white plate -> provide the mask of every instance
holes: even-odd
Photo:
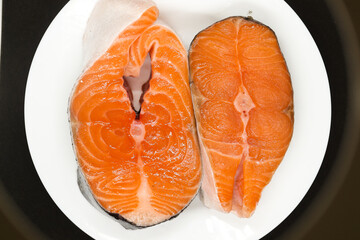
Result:
[[[312,37],[300,19],[283,0],[157,0],[161,16],[179,35],[187,49],[195,34],[215,22],[229,16],[239,15],[246,16],[251,11],[251,16],[269,26],[275,31],[292,77],[294,93],[295,117],[294,133],[288,152],[269,185],[265,188],[255,213],[250,219],[242,219],[230,214],[225,214],[205,208],[197,198],[191,204],[187,209],[174,219],[150,228],[132,231],[126,230],[110,217],[102,214],[85,200],[78,188],[76,170],[77,166],[73,152],[67,115],[68,99],[75,80],[80,75],[82,36],[87,19],[96,0],[71,0],[56,17],[47,30],[35,54],[28,78],[25,101],[25,119],[27,139],[34,164],[43,184],[54,201],[70,220],[94,239],[231,239],[259,239],[268,233],[284,220],[300,202],[312,184],[321,165],[327,144],[330,126],[331,110],[331,103],[327,75],[322,59]]]

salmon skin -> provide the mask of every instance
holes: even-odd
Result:
[[[69,109],[72,136],[74,148],[83,181],[79,180],[82,189],[88,188],[93,198],[99,206],[111,215],[139,227],[148,227],[170,219],[181,212],[195,196],[200,186],[201,174],[201,163],[196,131],[189,84],[187,52],[176,34],[165,26],[154,24],[158,15],[158,9],[152,1],[144,0],[100,0],[96,5],[88,21],[84,36],[84,69],[71,94]],[[147,56],[151,58],[151,77],[143,90],[141,108],[136,111],[131,101],[132,96],[128,92],[129,88],[123,78],[137,77]]]
[[[289,73],[274,32],[267,26],[251,18],[237,17],[229,17],[214,24],[199,33],[192,42],[189,51],[190,73],[192,83],[191,87],[202,157],[204,173],[201,188],[201,198],[206,206],[224,212],[233,212],[241,217],[250,217],[254,211],[260,198],[263,188],[268,184],[286,152],[292,137],[294,119],[293,104],[293,92]]]

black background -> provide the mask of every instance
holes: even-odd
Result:
[[[351,22],[359,33],[360,26],[359,16],[360,2],[356,0],[344,0],[350,15],[343,11],[341,1],[301,0],[287,0],[288,4],[295,10],[308,28],[316,42],[322,55],[328,74],[332,100],[332,123],[329,143],[323,164],[315,181],[305,198],[288,218],[264,238],[271,239],[349,239],[360,238],[360,227],[359,164],[358,159],[360,155],[357,138],[359,134],[356,97],[352,94],[357,89],[358,77],[354,72],[359,66],[355,56],[359,42],[351,36]],[[32,58],[41,39],[51,21],[67,2],[66,0],[3,0],[3,16],[1,58],[0,99],[0,205],[0,239],[91,239],[67,219],[50,198],[39,179],[33,166],[27,147],[23,117],[23,106],[26,81]]]

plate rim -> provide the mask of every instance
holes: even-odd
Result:
[[[56,20],[65,9],[69,8],[70,4],[75,1],[71,1],[66,4],[56,16],[53,20],[44,34],[39,44],[33,59],[30,69],[26,85],[25,97],[24,102],[24,117],[25,123],[26,137],[29,147],[30,154],[37,173],[40,178],[43,185],[50,196],[55,203],[61,210],[72,222],[86,233],[89,234],[89,231],[82,228],[70,217],[68,215],[58,203],[54,198],[48,189],[48,186],[45,184],[36,164],[36,160],[34,160],[33,155],[33,151],[31,148],[32,143],[29,142],[28,132],[29,116],[27,104],[28,100],[27,96],[29,83],[31,83],[31,75],[32,69],[34,65],[34,61],[37,55],[39,48],[43,45],[41,45],[44,40],[45,35],[49,32],[49,29],[53,28],[54,24],[57,20]],[[327,82],[329,100],[329,111],[328,128],[325,147],[324,151],[323,151],[321,163],[314,178],[313,183],[315,178],[319,171],[323,162],[325,154],[329,139],[330,131],[331,120],[332,110],[332,100],[330,96],[330,91],[329,82]],[[291,8],[285,1],[279,0],[282,2],[298,17],[302,24],[309,33],[312,41],[317,45],[306,26],[295,12]],[[329,81],[328,78],[324,62],[318,48],[317,49],[319,54],[323,65],[325,70],[327,81]],[[306,195],[311,186],[310,184],[307,189],[302,198]],[[296,207],[300,203],[302,199],[294,206]],[[281,223],[280,221],[275,227]],[[270,232],[266,232],[264,236]],[[288,216],[292,212],[289,212]],[[89,235],[93,237],[95,235]]]

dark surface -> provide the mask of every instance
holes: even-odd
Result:
[[[21,225],[16,227],[20,234],[16,232],[13,224],[5,221],[5,215],[0,217],[0,238],[13,239],[36,239],[40,238],[39,232],[44,234],[43,238],[58,239],[91,239],[67,219],[50,198],[39,179],[33,166],[27,147],[23,117],[23,106],[26,81],[32,58],[43,34],[50,23],[67,1],[63,0],[50,1],[46,0],[3,0],[3,18],[0,90],[0,148],[2,152],[0,164],[0,179],[15,209],[17,205],[20,212],[15,214],[8,202],[0,201],[3,211],[11,221],[16,221],[21,218]],[[266,236],[267,239],[280,238],[285,238],[300,229],[299,224],[304,224],[304,218],[311,216],[312,206],[320,201],[324,194],[320,194],[325,189],[333,174],[337,162],[343,160],[339,153],[344,137],[345,127],[351,117],[349,110],[348,83],[353,80],[349,78],[341,37],[338,31],[342,24],[332,16],[325,1],[301,0],[287,0],[288,4],[295,10],[308,28],[318,46],[327,69],[331,91],[333,113],[329,146],[321,169],[313,185],[304,199],[290,216],[272,232]],[[344,186],[331,204],[323,217],[301,233],[305,239],[338,239],[342,236],[353,238],[360,235],[359,230],[356,226],[360,226],[359,217],[359,195],[354,196],[353,192],[359,182],[359,176],[355,174],[359,164],[356,160],[345,182]],[[356,12],[356,7],[350,10]],[[351,4],[350,0],[346,1]]]
[[[29,154],[25,134],[23,106],[27,76],[33,56],[40,41],[49,24],[56,15],[68,1],[62,0],[49,1],[45,0],[3,0],[3,18],[1,58],[0,103],[0,146],[2,154],[0,164],[0,178],[7,192],[28,219],[32,227],[36,227],[48,237],[52,239],[89,239],[87,235],[80,230],[70,221],[64,215],[50,198],[38,177]],[[27,235],[31,238],[35,237]]]
[[[349,158],[351,159],[348,166],[348,171],[344,173],[345,178],[325,212],[318,221],[310,227],[308,231],[304,235],[304,239],[360,239],[360,203],[360,176],[359,172],[360,168],[360,143],[353,138],[360,136],[359,128],[355,128],[355,124],[348,124],[349,132],[353,132],[352,136],[345,136],[346,144],[353,142],[354,146],[354,154],[349,156],[346,152],[350,152],[351,147],[342,154],[338,155],[336,161],[339,166]],[[349,14],[342,13],[349,16],[350,26],[344,26],[342,20],[343,16],[339,13],[335,22],[339,30],[352,32],[354,36],[348,36],[342,35],[344,46],[348,48],[346,55],[348,58],[348,70],[350,75],[352,67],[358,74],[349,76],[348,81],[350,90],[354,90],[354,95],[359,96],[360,71],[359,52],[358,52],[360,44],[359,40],[360,34],[360,1],[356,0],[344,0],[345,5]],[[360,119],[354,115],[353,109],[346,112],[347,117],[355,122],[360,123]],[[359,98],[355,99],[350,99],[351,105],[358,106],[360,103]],[[336,173],[338,169],[335,166],[332,170],[333,176],[336,180]],[[356,57],[358,61],[353,61]],[[354,109],[358,113],[359,109]],[[334,110],[333,114],[338,114]],[[326,198],[326,192],[323,197]],[[335,5],[335,13],[337,9]]]

